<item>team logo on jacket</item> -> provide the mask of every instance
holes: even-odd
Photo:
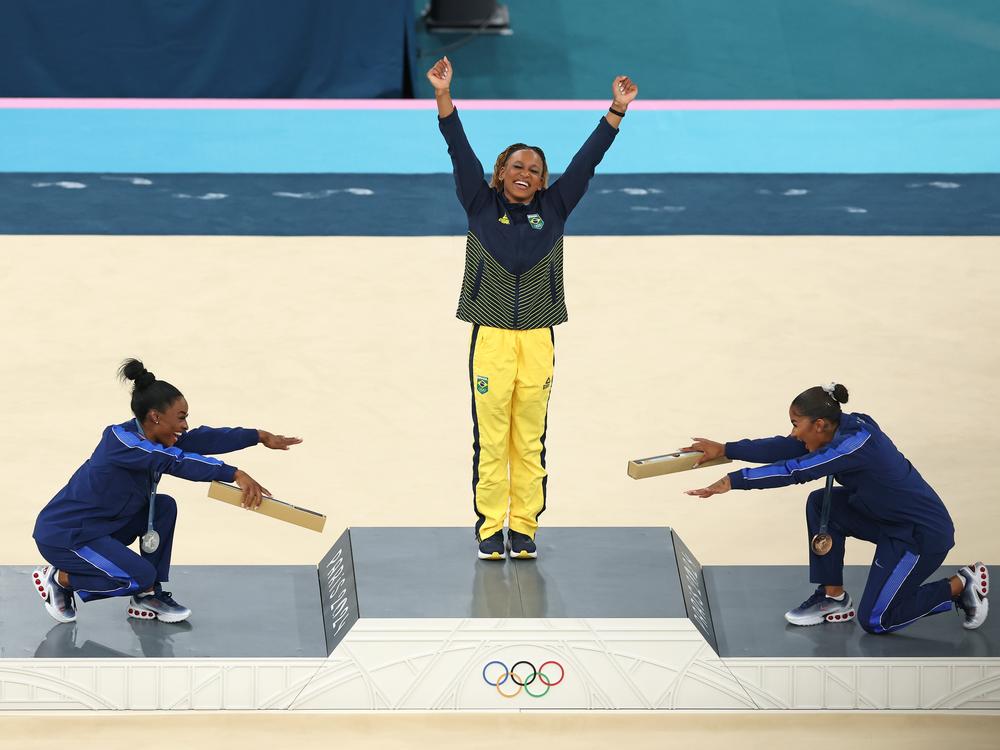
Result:
[[[502,224],[509,225],[510,221],[508,216],[505,212],[505,214],[501,216],[498,220],[498,222]]]
[[[551,384],[551,377],[547,377],[543,385],[543,390],[548,389],[550,388]]]
[[[536,230],[541,230],[544,226],[544,221],[537,212],[536,214],[528,214],[527,219],[531,227]]]
[[[487,376],[476,376],[476,389],[478,393],[482,395],[487,395],[489,388],[489,382]]]

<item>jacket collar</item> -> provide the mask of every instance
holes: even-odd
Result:
[[[545,189],[539,189],[528,204],[516,203],[509,202],[505,197],[501,186],[495,189],[496,194],[506,210],[522,211],[529,212],[537,212],[539,199],[540,196]]]

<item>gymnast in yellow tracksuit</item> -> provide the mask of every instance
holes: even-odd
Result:
[[[568,320],[563,287],[563,230],[566,219],[584,194],[596,168],[616,136],[621,118],[639,90],[629,78],[621,75],[613,81],[613,104],[558,180],[548,187],[548,169],[542,149],[517,142],[507,148],[497,158],[489,185],[485,181],[483,167],[471,149],[450,96],[452,64],[443,57],[426,74],[435,90],[440,128],[452,159],[458,197],[469,219],[464,276],[457,317],[472,324],[469,365],[473,421],[473,494],[480,559],[504,559],[503,523],[509,511],[508,546],[512,557],[536,557],[535,531],[546,504],[545,436],[554,365],[554,326]]]

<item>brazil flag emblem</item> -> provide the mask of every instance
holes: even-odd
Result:
[[[476,389],[480,395],[484,395],[488,393],[489,387],[488,377],[484,376],[476,376]]]
[[[536,214],[528,214],[527,219],[531,227],[536,230],[541,230],[544,226],[544,221],[539,214],[535,213]]]

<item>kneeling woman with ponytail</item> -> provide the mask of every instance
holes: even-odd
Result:
[[[284,449],[302,441],[254,429],[201,427],[188,431],[188,403],[178,389],[148,372],[140,361],[129,358],[118,371],[122,380],[135,381],[130,404],[135,419],[105,428],[100,442],[90,457],[39,514],[33,533],[38,549],[49,564],[33,572],[33,582],[51,616],[62,623],[76,620],[75,593],[84,601],[120,596],[131,596],[127,612],[130,617],[176,622],[188,619],[191,613],[160,586],[168,577],[177,508],[173,498],[156,492],[157,484],[164,473],[195,481],[234,481],[243,491],[243,507],[259,507],[262,494],[270,494],[245,472],[209,456],[243,449],[261,443],[271,449]],[[141,555],[127,547],[141,537]]]
[[[956,575],[924,583],[939,567],[954,544],[954,525],[941,499],[869,415],[842,412],[840,405],[848,401],[848,390],[841,384],[811,387],[795,398],[788,413],[793,427],[790,436],[722,443],[697,438],[689,448],[705,452],[702,462],[721,457],[769,465],[735,471],[710,486],[686,494],[706,498],[735,489],[763,489],[802,483],[832,475],[842,487],[832,488],[827,530],[833,544],[827,555],[817,554],[810,544],[810,581],[819,586],[805,602],[784,614],[792,625],[810,625],[854,619],[855,612],[863,629],[875,635],[895,631],[927,615],[948,611],[954,606],[964,612],[963,627],[974,630],[983,624],[988,613],[988,570],[981,562],[960,568]],[[860,538],[876,545],[875,557],[857,610],[843,587],[843,563],[846,537]],[[820,532],[824,490],[811,492],[806,507],[809,540]]]

